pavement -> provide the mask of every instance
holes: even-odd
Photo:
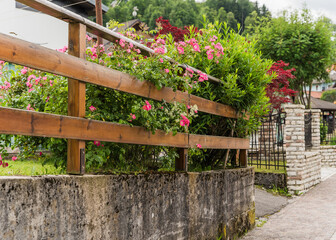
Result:
[[[322,182],[301,196],[289,200],[280,198],[274,198],[260,189],[256,189],[256,216],[260,216],[256,227],[245,235],[241,240],[336,240],[336,168],[323,168],[321,172]],[[268,198],[268,204],[261,205],[267,201]],[[273,215],[266,216],[273,213]]]

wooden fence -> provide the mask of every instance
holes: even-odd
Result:
[[[122,143],[178,147],[180,156],[176,161],[176,170],[187,170],[187,149],[201,144],[202,148],[223,149],[237,149],[239,153],[240,165],[245,167],[247,163],[247,150],[249,146],[249,140],[244,138],[237,138],[179,133],[174,136],[159,130],[153,135],[142,127],[132,127],[120,124],[85,119],[85,84],[90,83],[160,101],[175,102],[198,106],[199,111],[224,117],[233,118],[243,117],[239,114],[232,107],[179,91],[174,92],[171,88],[165,87],[159,90],[150,82],[143,82],[130,75],[85,60],[86,36],[87,31],[111,41],[122,39],[140,48],[143,54],[155,54],[153,50],[86,19],[74,13],[45,0],[17,0],[44,13],[60,19],[69,23],[69,54],[62,53],[0,33],[0,59],[6,61],[51,73],[68,77],[68,116],[49,114],[9,108],[0,107],[0,134],[16,134],[32,136],[63,138],[68,139],[68,149],[67,172],[71,174],[84,174],[85,168],[85,140],[92,140]],[[210,81],[219,82],[219,79],[209,76]]]

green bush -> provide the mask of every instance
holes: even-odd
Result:
[[[87,84],[86,97],[86,118],[112,122],[134,126],[142,126],[154,133],[158,129],[175,134],[179,132],[225,136],[229,136],[234,125],[234,137],[245,137],[258,126],[256,119],[266,113],[268,100],[265,96],[265,86],[273,78],[266,73],[271,65],[270,61],[261,59],[260,55],[255,49],[255,42],[249,42],[243,37],[228,29],[225,25],[209,24],[200,32],[191,34],[189,38],[182,42],[175,44],[171,36],[160,36],[150,45],[159,55],[144,57],[136,47],[122,40],[112,43],[108,49],[95,45],[92,40],[88,39],[90,45],[87,49],[87,60],[130,74],[142,81],[150,81],[159,89],[163,87],[170,87],[176,90],[186,91],[195,95],[232,106],[239,112],[249,112],[249,120],[242,118],[235,120],[197,112],[197,106],[189,106],[179,103],[160,102],[90,84]],[[3,63],[1,98],[1,106],[18,108],[27,110],[67,115],[67,82],[66,78],[16,65],[14,70],[9,70],[8,63]],[[173,169],[176,152],[175,148],[109,143],[94,141],[88,141],[86,145],[86,163],[87,171],[98,171],[102,169],[113,169],[117,171],[141,171],[149,169]],[[35,153],[38,147],[42,147],[51,151],[49,161],[53,161],[56,166],[65,166],[66,158],[66,140],[62,139],[15,136],[12,146],[22,148],[19,158],[24,159]],[[191,167],[198,170],[216,168],[223,159],[226,151],[200,149],[196,147],[190,150]],[[176,64],[170,64],[164,56],[172,57],[181,63],[187,64],[202,70],[196,73],[189,69],[184,70]],[[10,145],[11,140],[10,136],[2,135],[2,155],[6,155],[4,147]],[[140,41],[144,41],[132,31],[124,33],[130,38]],[[220,83],[212,83],[207,80],[207,73],[220,79]]]

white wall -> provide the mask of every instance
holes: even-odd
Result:
[[[53,49],[58,49],[68,45],[68,24],[62,21],[48,15],[37,12],[19,9],[15,8],[15,0],[0,0],[0,32],[34,43]]]

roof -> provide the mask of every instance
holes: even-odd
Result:
[[[129,28],[136,28],[134,27],[138,24],[141,24],[142,23],[140,19],[136,19],[132,20],[125,22],[119,24],[122,24],[122,26],[113,30],[114,31],[118,32],[122,32]]]
[[[311,91],[311,97],[313,97],[319,99],[320,99],[323,93],[324,92],[315,91]],[[308,92],[307,93],[308,95]]]
[[[336,111],[336,104],[330,103],[332,102],[325,101],[318,99],[312,97],[311,100],[311,108],[314,109],[319,109],[323,110]]]
[[[95,0],[52,0],[51,2],[55,4],[65,8],[82,16],[87,18],[89,16],[95,16]],[[16,7],[20,9],[23,9],[32,11],[36,11],[35,9],[28,7],[22,3],[16,2]],[[103,13],[107,12],[109,8],[106,5],[102,4],[102,9]]]

